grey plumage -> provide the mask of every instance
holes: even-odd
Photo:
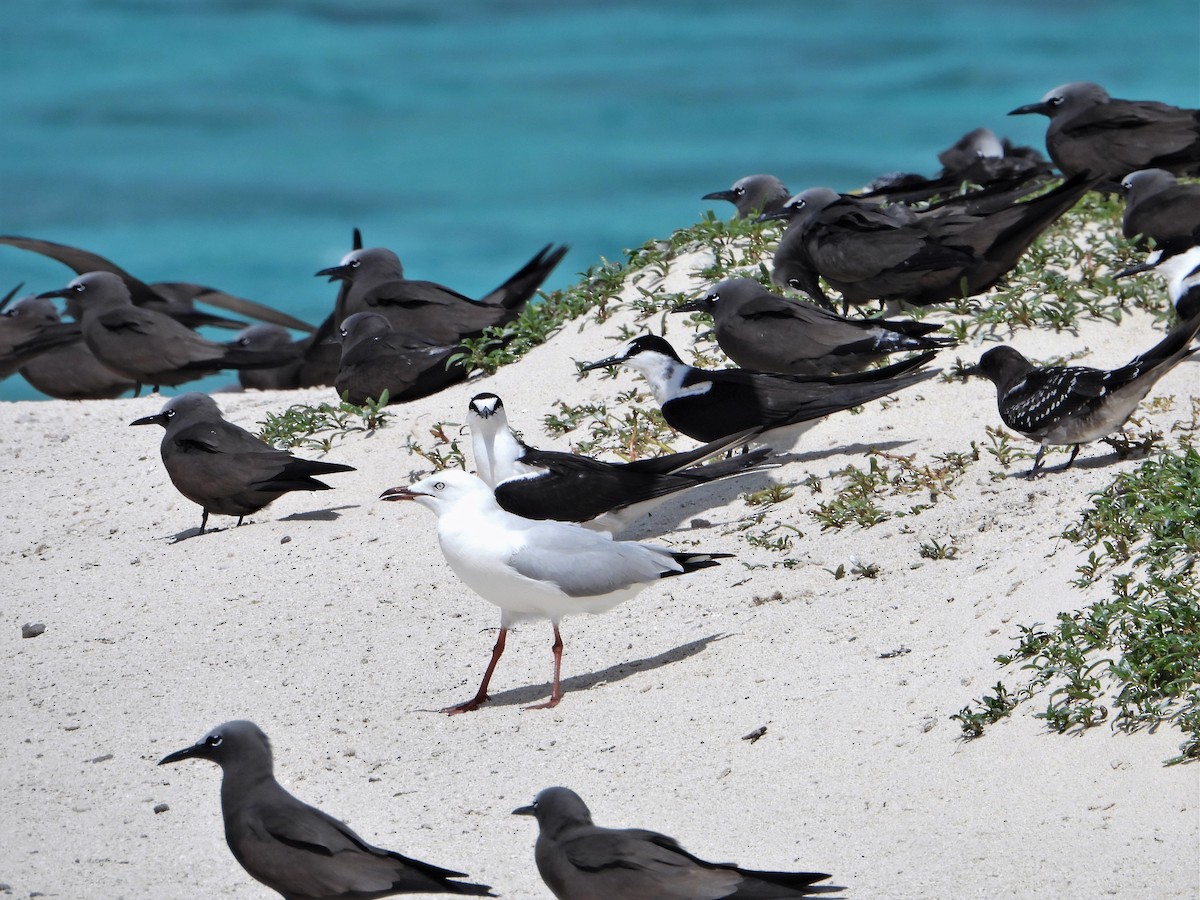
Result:
[[[532,805],[515,809],[512,814],[535,817],[539,830],[534,859],[544,882],[558,900],[779,900],[839,892],[842,887],[815,884],[831,876],[817,872],[772,872],[743,869],[729,863],[709,863],[686,851],[675,839],[656,832],[640,829],[615,829],[596,826],[584,801],[574,792],[562,786],[541,790]]]
[[[0,378],[6,378],[46,351],[74,343],[81,339],[81,330],[77,324],[61,322],[52,303],[30,296],[11,302],[23,285],[17,285],[0,302]]]
[[[937,155],[942,167],[941,171],[930,179],[914,173],[890,173],[871,182],[859,196],[865,198],[910,203],[958,193],[965,184],[986,187],[1002,185],[1014,186],[1045,177],[1051,173],[1052,167],[1034,148],[1014,145],[1007,138],[1001,139],[990,129],[981,127],[966,133],[947,149]]]
[[[355,470],[350,466],[298,458],[286,451],[273,448],[246,430],[225,420],[214,400],[206,394],[191,392],[170,398],[158,413],[131,421],[130,426],[158,425],[166,429],[160,447],[163,463],[173,484],[188,499],[201,506],[203,511],[200,532],[204,532],[210,513],[238,517],[239,526],[244,517],[262,509],[287,492],[329,490],[330,486],[318,480],[315,476]]]
[[[291,354],[280,351],[255,351],[232,348],[205,338],[168,315],[134,305],[125,281],[113,273],[97,271],[86,273],[72,280],[66,288],[37,295],[42,298],[63,297],[78,305],[83,338],[98,360],[114,371],[141,384],[173,386],[228,368],[276,367],[291,358]]]
[[[1200,244],[1200,184],[1180,184],[1172,173],[1162,169],[1146,169],[1129,173],[1121,180],[1121,188],[1126,200],[1122,221],[1122,230],[1125,237],[1130,239],[1139,238],[1139,246],[1144,248],[1152,240],[1157,251],[1152,267],[1160,263],[1163,259],[1185,251]],[[1126,270],[1125,275],[1135,270]]]
[[[1038,102],[1015,108],[1008,115],[1041,114],[1050,117],[1045,139],[1048,153],[1063,174],[1069,176],[1084,172],[1113,186],[1131,171],[1149,168],[1162,168],[1177,174],[1200,174],[1200,110],[1181,108],[1158,102],[1112,98],[1104,88],[1092,82],[1073,82],[1053,88]]]
[[[1012,347],[1002,346],[989,349],[966,374],[980,374],[996,385],[999,414],[1006,425],[1040,445],[1029,475],[1034,476],[1040,468],[1047,445],[1072,445],[1073,449],[1064,469],[1071,466],[1082,445],[1119,431],[1157,381],[1180,362],[1200,349],[1189,346],[1200,328],[1200,315],[1180,324],[1152,348],[1118,369],[1105,370],[1081,366],[1037,367]]]
[[[777,212],[792,194],[778,177],[767,174],[755,174],[738,179],[729,189],[705,194],[702,199],[724,200],[734,204],[736,208],[736,217],[745,218]]]
[[[288,330],[278,325],[262,323],[250,326],[239,332],[226,346],[247,350],[260,351],[267,350],[288,352],[293,358],[277,367],[240,370],[238,374],[239,382],[243,388],[257,390],[289,390],[301,387],[302,372],[305,363],[303,357],[308,345],[309,338],[294,339]]]
[[[453,344],[465,337],[476,336],[486,328],[513,321],[569,248],[546,246],[509,279],[478,301],[435,282],[407,279],[398,255],[385,248],[366,248],[350,251],[338,265],[320,270],[315,274],[346,283],[345,289],[339,291],[334,317],[335,327],[340,327],[347,317],[358,312],[373,312],[386,316],[398,333],[419,335],[434,343]]]
[[[375,312],[359,312],[346,317],[341,327],[342,349],[335,386],[338,395],[356,404],[379,399],[387,390],[389,404],[432,394],[466,377],[466,370],[458,363],[448,365],[448,360],[460,348],[434,342],[418,332],[397,332],[387,317]]]
[[[952,338],[928,336],[942,326],[932,323],[843,317],[820,306],[775,295],[751,278],[736,278],[723,281],[701,296],[674,308],[674,312],[701,311],[713,316],[717,342],[723,352],[740,367],[761,372],[809,375],[822,375],[860,371],[894,353],[920,352],[954,346]]]
[[[254,723],[242,720],[223,723],[196,744],[163,757],[158,766],[192,758],[207,759],[222,767],[221,805],[227,843],[235,858],[252,877],[279,893],[286,900],[369,900],[401,894],[436,893],[494,897],[488,886],[452,880],[466,876],[368,844],[345,824],[292,796],[274,779],[272,750],[266,735]]]
[[[83,340],[79,326],[74,323],[62,323],[53,303],[48,299],[29,296],[17,301],[4,313],[5,319],[0,321],[0,333],[8,317],[22,318],[37,327],[39,336],[51,335],[52,346],[37,353],[20,367],[19,372],[31,386],[50,397],[69,400],[112,399],[136,388],[135,382],[115,372],[98,361]],[[56,343],[55,335],[65,337],[62,344]]]
[[[1013,269],[1033,241],[1087,192],[1091,182],[1082,174],[1033,199],[1017,203],[995,202],[995,195],[981,192],[956,197],[922,211],[896,204],[888,206],[841,195],[827,188],[810,188],[790,200],[781,214],[791,218],[774,254],[773,283],[802,291],[824,305],[831,304],[819,282],[821,277],[842,294],[843,304],[859,304],[872,300],[920,306],[973,296],[992,287]]]

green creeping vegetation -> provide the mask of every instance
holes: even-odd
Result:
[[[308,448],[328,452],[336,439],[342,438],[353,432],[371,432],[383,426],[394,414],[386,408],[389,397],[386,389],[378,399],[368,401],[359,407],[344,400],[337,404],[321,403],[316,406],[294,404],[281,413],[267,413],[265,420],[260,422],[259,437],[273,446],[281,449]]]
[[[1090,552],[1079,568],[1075,587],[1090,588],[1105,580],[1108,596],[1077,611],[1060,613],[1055,624],[1020,626],[1015,649],[996,659],[1003,667],[1021,663],[1022,678],[1015,687],[998,682],[992,694],[954,715],[967,739],[982,735],[986,726],[1008,715],[1018,705],[1044,693],[1047,703],[1039,716],[1058,732],[1087,728],[1111,719],[1112,727],[1131,732],[1167,724],[1178,728],[1185,737],[1179,753],[1168,764],[1200,759],[1200,578],[1195,567],[1200,548],[1200,455],[1190,441],[1199,416],[1193,400],[1193,421],[1175,447],[1143,462],[1136,470],[1117,476],[1109,486],[1091,496],[1091,505],[1062,536]]]
[[[948,452],[934,457],[930,464],[917,464],[915,455],[904,456],[876,450],[870,451],[866,470],[851,465],[833,475],[846,478],[845,483],[836,489],[829,500],[820,502],[808,514],[821,525],[822,530],[841,529],[853,524],[867,528],[896,517],[917,515],[935,504],[944,496],[953,497],[952,488],[972,463],[980,459],[980,449],[972,442],[970,450],[965,452]],[[906,508],[889,509],[880,504],[882,500],[898,497],[910,497],[927,492],[927,502],[913,503]],[[814,494],[823,494],[826,488],[819,480],[811,478],[806,482]]]

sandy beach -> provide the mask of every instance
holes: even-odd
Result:
[[[872,528],[823,529],[812,512],[874,448],[924,464],[987,442],[986,427],[1000,427],[991,383],[941,378],[819,423],[776,468],[669,501],[635,536],[737,555],[719,567],[660,583],[605,616],[565,619],[564,700],[554,711],[522,711],[549,696],[550,626],[534,621],[514,631],[483,710],[450,718],[435,711],[474,692],[494,640],[499,612],[455,580],[437,548],[434,516],[413,504],[379,503],[379,493],[430,471],[408,442],[432,449],[438,423],[466,450],[465,405],[480,390],[497,392],[528,443],[564,449],[583,435],[550,436],[542,423],[556,403],[608,402],[641,382],[633,374],[577,379],[574,362],[612,354],[622,328],[655,330],[687,348],[694,333],[678,315],[636,322],[628,309],[600,324],[575,322],[511,367],[395,409],[385,427],[339,438],[325,458],[358,468],[327,479],[335,491],[287,495],[240,527],[219,516],[211,533],[193,537],[201,511],[174,491],[159,460],[160,431],[126,425],[159,409],[162,398],[0,404],[5,565],[0,802],[11,810],[0,830],[0,881],[13,897],[108,898],[271,897],[237,865],[223,842],[216,766],[199,761],[156,769],[156,761],[230,718],[254,719],[274,741],[277,778],[298,796],[344,820],[369,841],[486,881],[507,898],[549,898],[533,864],[534,823],[509,815],[549,784],[569,785],[588,802],[599,825],[650,827],[674,836],[698,856],[760,868],[823,870],[852,897],[1198,897],[1200,767],[1164,765],[1182,743],[1177,729],[1122,735],[1106,725],[1060,736],[1035,717],[1046,701],[1037,697],[969,743],[950,716],[987,693],[1003,674],[993,659],[1012,648],[1019,625],[1047,622],[1104,594],[1071,586],[1083,551],[1060,536],[1094,492],[1137,464],[1101,444],[1086,447],[1070,471],[1057,451],[1044,478],[1027,481],[1028,459],[1005,466],[985,451],[935,503],[926,494],[881,499],[897,515]],[[1163,332],[1148,313],[1128,312],[1120,323],[1085,322],[1076,334],[1022,329],[1012,342],[1033,359],[1082,354],[1082,363],[1111,368],[1153,345]],[[269,411],[335,399],[326,391],[217,395],[227,419],[253,430]],[[1138,417],[1168,434],[1200,390],[1200,365],[1190,361],[1167,375],[1152,396],[1176,398]],[[764,509],[742,499],[774,481],[792,488],[791,497]],[[692,292],[705,284],[676,266],[665,289]],[[968,342],[934,363],[974,362],[985,347]],[[957,548],[952,559],[922,557],[930,542]],[[22,640],[21,625],[37,622],[46,633]]]

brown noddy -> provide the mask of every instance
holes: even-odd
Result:
[[[674,838],[650,830],[605,828],[594,824],[589,809],[577,793],[563,786],[543,789],[531,805],[515,809],[512,814],[535,817],[539,831],[535,846],[535,860],[540,876],[558,900],[766,900],[782,900],[843,891],[843,887],[815,884],[832,876],[818,872],[773,872],[744,869],[730,863],[711,863],[688,853]]]
[[[368,900],[401,894],[422,893],[495,896],[487,885],[452,880],[467,875],[425,863],[367,843],[342,822],[292,796],[274,777],[272,749],[266,734],[252,722],[243,720],[222,723],[194,745],[164,756],[158,766],[192,758],[207,759],[222,766],[221,801],[226,840],[236,860],[254,878],[279,893],[286,900]]]
[[[1023,254],[1040,235],[1087,192],[1092,182],[1080,174],[1035,199],[1012,203],[979,203],[976,194],[964,195],[920,211],[898,204],[886,206],[839,194],[827,188],[812,188],[793,197],[779,216],[791,218],[774,254],[773,283],[799,290],[828,307],[829,301],[818,281],[821,277],[842,294],[844,306],[878,300],[888,304],[929,305],[979,294],[995,285],[1016,266]]]
[[[1125,208],[1122,220],[1122,232],[1127,239],[1137,239],[1137,247],[1145,250],[1153,240],[1155,251],[1147,262],[1122,270],[1117,278],[1156,267],[1166,259],[1200,245],[1200,184],[1178,182],[1174,174],[1162,169],[1146,169],[1129,173],[1121,180],[1121,190],[1125,197]]]
[[[47,301],[35,302],[37,298],[28,296],[12,302],[23,285],[19,284],[0,299],[0,378],[6,378],[46,351],[78,342],[83,334],[76,323],[62,323],[53,305]]]
[[[399,256],[385,248],[366,248],[350,251],[338,265],[320,270],[315,275],[349,283],[349,289],[340,292],[334,318],[337,327],[349,316],[357,312],[375,312],[387,316],[396,331],[418,333],[436,343],[453,344],[465,337],[476,336],[486,328],[515,320],[526,303],[569,249],[565,246],[547,246],[502,284],[478,301],[435,282],[406,279]]]
[[[1105,187],[1112,187],[1131,171],[1149,168],[1161,168],[1180,175],[1200,175],[1200,110],[1181,108],[1155,101],[1114,99],[1101,85],[1090,82],[1073,82],[1053,88],[1038,102],[1015,108],[1008,115],[1041,114],[1050,117],[1045,139],[1048,154],[1065,176],[1087,171],[1092,178],[1105,180]]]
[[[648,383],[669,426],[697,440],[707,442],[752,428],[762,429],[752,440],[779,448],[790,447],[801,434],[825,416],[877,399],[933,377],[939,370],[917,371],[935,355],[933,351],[869,372],[827,376],[806,376],[763,373],[740,369],[702,369],[686,365],[667,341],[655,335],[645,335],[628,342],[618,354],[583,366],[583,371],[622,364],[640,373]]]
[[[977,365],[966,370],[964,374],[986,376],[996,387],[999,413],[1004,424],[1039,445],[1029,476],[1034,477],[1041,467],[1046,445],[1072,445],[1072,452],[1063,469],[1071,467],[1083,444],[1098,440],[1119,430],[1159,379],[1180,362],[1200,350],[1200,346],[1189,346],[1200,329],[1200,314],[1176,326],[1158,344],[1120,368],[1109,370],[1080,366],[1035,366],[1013,347],[999,346],[984,352]]]
[[[338,396],[356,405],[380,398],[387,390],[390,404],[433,394],[466,377],[466,370],[458,363],[448,363],[449,358],[461,349],[456,345],[444,345],[416,331],[397,332],[388,317],[376,312],[359,312],[346,317],[341,326],[341,353],[335,386]]]
[[[736,211],[735,218],[751,218],[779,211],[792,194],[778,177],[767,174],[756,174],[740,178],[728,189],[705,194],[701,199],[723,200],[734,204]]]
[[[1016,146],[1007,138],[1001,139],[989,128],[977,128],[965,134],[950,147],[937,155],[944,168],[930,179],[913,173],[891,173],[875,179],[857,197],[909,203],[955,194],[966,184],[987,187],[1014,187],[1049,176],[1053,169],[1035,148],[1024,146]]]
[[[85,342],[99,361],[117,373],[141,384],[174,386],[225,369],[260,368],[280,365],[295,357],[292,352],[272,350],[248,350],[210,341],[167,314],[134,305],[125,281],[113,273],[96,271],[80,275],[62,289],[38,294],[42,298],[64,297],[80,310],[80,324]]]
[[[718,346],[739,367],[761,372],[809,375],[823,375],[860,371],[894,353],[921,352],[955,346],[953,338],[929,335],[943,326],[936,323],[888,320],[880,318],[848,318],[814,304],[778,296],[751,278],[733,278],[720,282],[703,295],[673,308],[672,312],[702,311],[712,316]]]
[[[332,489],[314,476],[353,471],[352,466],[297,458],[285,450],[275,449],[244,429],[225,420],[215,401],[205,393],[189,392],[170,398],[158,413],[131,421],[130,426],[158,425],[166,429],[160,447],[163,463],[172,482],[184,497],[201,506],[203,511],[200,532],[204,532],[210,513],[237,517],[240,526],[244,517],[260,510],[284,494],[293,491],[319,491]]]
[[[38,324],[41,334],[53,329],[60,334],[74,333],[74,337],[40,352],[21,366],[19,372],[31,386],[50,397],[69,400],[112,399],[135,389],[135,382],[115,372],[98,361],[84,342],[78,325],[74,323],[62,323],[53,303],[48,299],[30,296],[20,299],[3,316],[20,316]],[[0,332],[4,323],[0,319]],[[56,331],[63,327],[70,330]]]

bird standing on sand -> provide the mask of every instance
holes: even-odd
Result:
[[[816,872],[772,872],[743,869],[731,864],[709,863],[684,850],[674,838],[644,829],[615,829],[596,826],[584,801],[572,790],[559,786],[542,790],[531,805],[515,809],[512,814],[535,817],[539,829],[534,858],[541,877],[558,900],[782,900],[842,891],[842,887],[814,884],[832,876]]]
[[[493,393],[481,393],[472,398],[467,409],[476,471],[493,492],[500,508],[527,519],[574,522],[594,530],[618,533],[670,497],[716,481],[773,467],[760,465],[771,451],[763,448],[704,465],[707,458],[739,448],[756,435],[758,430],[747,431],[684,453],[676,453],[624,463],[609,463],[579,454],[535,449],[525,444],[512,433],[501,398]]]
[[[879,300],[887,304],[928,305],[976,295],[990,288],[1014,268],[1030,244],[1087,192],[1092,182],[1082,174],[1033,199],[1013,203],[986,192],[961,195],[919,211],[898,204],[887,206],[840,194],[828,188],[811,188],[794,196],[777,216],[790,220],[774,254],[773,283],[802,291],[824,306],[832,305],[818,281],[821,277],[841,293],[845,306]]]
[[[487,327],[504,324],[517,318],[526,303],[566,253],[568,248],[547,245],[518,271],[482,299],[476,300],[435,282],[407,279],[398,255],[385,248],[366,248],[351,251],[335,266],[320,270],[315,275],[345,282],[345,290],[339,292],[333,323],[338,328],[347,317],[357,312],[374,312],[387,316],[397,332],[418,334],[436,343],[453,344],[465,337],[476,336]]]
[[[437,535],[441,549],[452,570],[467,586],[502,610],[500,632],[479,689],[471,700],[442,710],[450,715],[475,710],[489,699],[487,689],[513,623],[522,618],[548,618],[552,622],[554,669],[550,701],[528,709],[555,708],[561,699],[560,675],[563,644],[558,624],[564,615],[575,613],[602,613],[629,599],[659,579],[718,565],[715,560],[731,554],[680,552],[631,541],[614,541],[609,535],[564,522],[528,520],[499,508],[492,491],[480,478],[458,470],[442,470],[409,486],[391,488],[381,495],[381,500],[418,502],[438,515]]]
[[[617,365],[628,366],[641,374],[648,383],[669,426],[699,441],[711,441],[749,429],[761,429],[752,441],[781,449],[792,446],[799,436],[823,417],[899,391],[934,376],[938,371],[916,371],[936,354],[928,353],[869,372],[826,376],[779,375],[738,369],[707,370],[685,365],[671,345],[661,337],[646,335],[631,340],[618,354],[583,366],[584,371]]]
[[[330,487],[313,476],[354,471],[352,466],[296,458],[286,451],[273,448],[246,430],[226,421],[215,401],[206,394],[191,392],[171,397],[157,414],[134,420],[130,426],[161,425],[165,430],[160,449],[163,462],[172,483],[188,499],[202,507],[203,513],[199,532],[204,533],[210,513],[237,517],[239,527],[244,517],[258,511],[289,491],[329,491]]]
[[[1008,115],[1041,114],[1051,118],[1044,140],[1050,157],[1065,176],[1087,172],[1114,185],[1130,172],[1141,169],[1160,168],[1181,175],[1200,174],[1200,110],[1185,109],[1154,101],[1135,101],[1113,98],[1100,85],[1090,82],[1072,82],[1053,88],[1038,102],[1015,108]]]
[[[1046,445],[1072,445],[1072,452],[1063,469],[1070,468],[1083,444],[1098,440],[1120,429],[1157,381],[1180,362],[1195,353],[1200,347],[1188,347],[1200,328],[1200,315],[1177,326],[1151,349],[1118,369],[1106,370],[1080,366],[1036,367],[1014,348],[1002,346],[989,349],[966,374],[981,374],[996,385],[1000,417],[1006,425],[1039,445],[1029,477],[1035,476],[1041,467]]]
[[[271,367],[285,363],[293,355],[285,351],[252,351],[210,341],[168,315],[134,305],[125,282],[113,273],[97,271],[80,275],[62,289],[38,294],[40,298],[62,297],[78,305],[83,338],[98,360],[113,371],[135,381],[139,385],[174,386],[226,368]]]
[[[300,801],[283,788],[274,777],[272,750],[267,736],[254,723],[242,720],[221,724],[194,745],[165,756],[158,766],[195,758],[211,760],[222,767],[221,804],[227,843],[235,858],[251,876],[290,900],[368,900],[401,894],[434,893],[495,897],[488,886],[450,880],[467,876],[368,844],[346,825],[318,809]]]
[[[749,277],[724,280],[702,296],[675,307],[672,312],[704,311],[713,317],[717,342],[723,352],[738,366],[759,372],[810,375],[823,375],[860,371],[894,353],[920,352],[954,346],[953,338],[927,336],[943,327],[936,323],[855,318],[846,318],[817,305],[777,296]]]

